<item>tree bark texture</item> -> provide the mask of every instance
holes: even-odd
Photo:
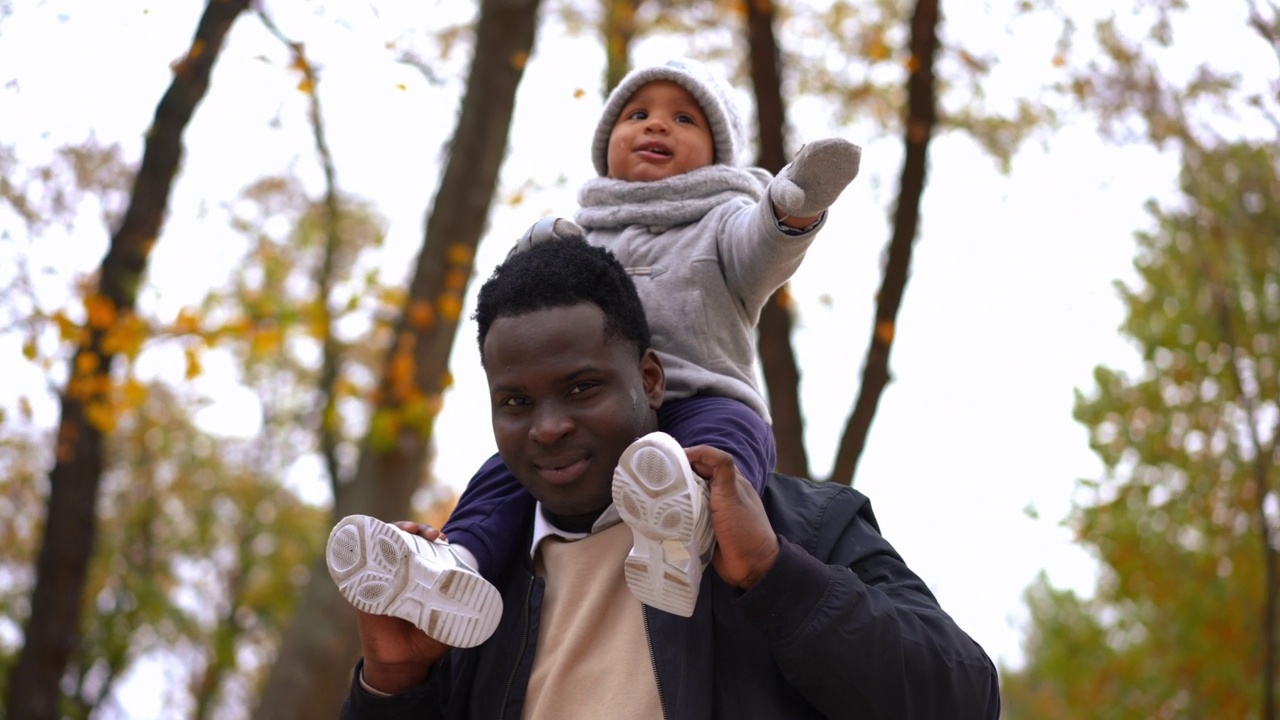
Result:
[[[333,519],[364,513],[389,521],[408,518],[412,493],[424,483],[431,421],[438,408],[438,399],[448,382],[448,358],[456,337],[462,304],[474,267],[474,253],[484,232],[507,143],[517,90],[533,48],[539,0],[488,0],[482,3],[476,29],[474,56],[446,168],[426,225],[424,242],[409,288],[407,305],[397,324],[396,337],[385,361],[376,411],[405,419],[424,402],[429,416],[424,423],[403,422],[390,443],[377,441],[372,430],[363,445],[354,480],[337,488]],[[315,565],[278,652],[254,717],[266,719],[333,717],[348,691],[353,665],[360,653],[354,610],[337,592],[322,557]]]
[[[643,0],[604,0],[604,13],[602,33],[606,55],[606,66],[604,76],[604,93],[606,97],[621,81],[630,68],[630,50],[636,31],[636,15]]]
[[[938,0],[917,0],[911,23],[908,100],[904,131],[905,155],[886,266],[877,298],[876,313],[864,366],[862,383],[856,403],[840,441],[830,480],[851,485],[880,399],[890,379],[889,361],[898,313],[909,274],[913,245],[918,231],[920,202],[926,182],[928,146],[936,123],[936,96],[934,63],[937,46],[937,27],[940,20]]]
[[[803,437],[804,423],[799,400],[799,368],[791,341],[793,324],[787,284],[772,295],[763,308],[757,330],[757,348],[768,393],[777,453],[777,471],[803,477],[810,477],[808,459]],[[775,14],[773,2],[746,2],[750,72],[757,103],[758,132],[760,147],[758,165],[776,175],[786,165],[785,136],[786,111],[781,89],[780,56],[773,25]]]
[[[105,341],[113,325],[132,312],[150,254],[165,217],[171,188],[182,154],[182,136],[196,108],[207,92],[211,72],[233,20],[248,7],[248,0],[211,0],[203,12],[187,55],[175,65],[173,81],[157,106],[127,209],[99,269],[97,297],[89,299],[101,312],[90,314],[86,335],[74,353],[68,386],[60,398],[61,414],[44,533],[36,564],[36,583],[31,596],[31,614],[24,629],[24,644],[8,681],[7,717],[29,720],[52,720],[59,717],[60,683],[79,640],[79,623],[88,566],[95,547],[97,498],[104,464],[102,431],[85,411],[105,398],[111,363],[117,353]]]

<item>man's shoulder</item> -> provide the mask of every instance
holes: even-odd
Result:
[[[762,498],[771,523],[779,534],[813,551],[825,538],[828,542],[855,522],[859,516],[878,531],[878,526],[866,495],[848,486],[832,482],[823,482],[774,472],[768,477]]]

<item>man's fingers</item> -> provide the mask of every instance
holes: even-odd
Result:
[[[413,521],[398,521],[393,523],[398,528],[408,533],[418,535],[430,541],[434,541],[438,539],[447,541],[447,536],[435,527],[425,523],[421,523]]]

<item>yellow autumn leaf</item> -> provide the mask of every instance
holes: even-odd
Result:
[[[147,337],[147,329],[143,321],[135,313],[126,313],[106,334],[103,339],[103,351],[109,355],[120,353],[130,358],[137,358]]]
[[[99,294],[92,294],[85,298],[84,303],[89,327],[100,330],[108,328],[115,323],[117,315],[115,304],[109,299]]]
[[[251,349],[256,355],[265,356],[273,354],[279,350],[282,340],[281,332],[276,326],[269,326],[259,330],[251,336]]]
[[[185,380],[191,380],[202,374],[202,366],[198,351],[195,348],[189,347],[184,349],[185,366]]]
[[[412,327],[421,330],[429,329],[434,324],[435,318],[435,312],[430,303],[423,300],[415,300],[408,309],[407,316],[408,324]]]
[[[141,406],[145,400],[148,393],[146,387],[135,378],[131,377],[126,379],[121,389],[121,395],[124,401],[124,406],[128,408],[136,408]]]
[[[70,319],[63,311],[59,310],[54,314],[53,318],[58,327],[61,341],[72,341],[79,337],[80,333],[80,326]]]
[[[470,266],[474,253],[473,249],[469,245],[462,243],[451,243],[447,250],[447,260],[450,264],[457,265],[465,265]]]
[[[462,303],[458,294],[446,292],[441,294],[437,301],[440,313],[445,319],[452,322],[456,322],[461,315]]]
[[[84,411],[86,420],[102,433],[108,433],[115,429],[117,419],[112,407],[109,403],[102,401],[94,401],[86,404]]]
[[[195,313],[192,309],[183,307],[179,312],[173,326],[173,332],[178,335],[193,334],[197,332],[199,328],[199,322]]]
[[[34,361],[38,354],[38,349],[35,338],[29,338],[23,343],[22,350],[23,356],[29,361]]]
[[[890,344],[894,338],[895,328],[893,321],[881,321],[876,324],[875,331],[877,339],[886,344]]]
[[[469,276],[469,273],[459,268],[455,268],[446,273],[444,280],[444,284],[447,289],[453,291],[461,291],[465,285]]]
[[[888,59],[892,54],[890,49],[881,36],[877,35],[866,42],[865,49],[866,56],[873,61],[879,61]]]
[[[100,365],[100,357],[95,353],[91,352],[79,353],[75,358],[75,371],[78,375],[85,376],[89,375],[98,369]]]

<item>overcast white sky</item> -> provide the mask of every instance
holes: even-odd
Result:
[[[1142,202],[1172,196],[1177,164],[1147,148],[1119,148],[1101,143],[1085,120],[1018,154],[1008,177],[963,137],[941,136],[933,145],[921,227],[890,364],[895,380],[883,396],[856,483],[870,497],[886,536],[935,591],[945,609],[999,661],[1017,663],[1025,613],[1020,594],[1041,569],[1059,586],[1091,591],[1095,566],[1060,524],[1069,509],[1076,479],[1099,476],[1101,469],[1071,413],[1074,388],[1090,389],[1095,364],[1137,368],[1136,353],[1115,334],[1123,313],[1110,283],[1132,277],[1133,231],[1149,226]],[[24,160],[38,163],[48,148],[93,134],[137,157],[155,105],[169,81],[168,64],[186,48],[203,4],[195,0],[79,2],[19,6],[0,26],[0,66],[9,69],[0,93],[0,141],[17,145]],[[454,86],[431,89],[415,71],[394,63],[386,44],[444,12],[438,3],[380,2],[377,16],[363,6],[345,8],[342,27],[311,5],[275,19],[322,65],[320,92],[341,188],[375,202],[389,222],[389,266],[409,268],[421,239],[423,213],[434,193],[442,144],[452,129]],[[163,314],[199,300],[205,288],[226,276],[238,247],[219,208],[252,179],[293,168],[320,189],[301,98],[281,47],[252,16],[239,20],[188,134],[185,166],[151,270],[164,284],[148,300]],[[858,385],[901,157],[899,139],[877,140],[842,132],[864,146],[862,172],[841,199],[793,283],[799,314],[795,344],[801,368],[808,443],[815,474],[826,474]],[[563,177],[567,190],[541,192],[519,207],[500,206],[477,261],[477,286],[523,228],[544,214],[572,215],[576,185],[592,175],[587,144],[599,105],[600,52],[593,43],[541,36],[521,91],[502,195],[531,177],[548,185]],[[437,426],[437,475],[459,487],[494,449],[470,321],[462,330],[452,360],[456,381]],[[991,24],[990,2],[948,8],[948,34],[969,39],[980,33],[1009,70],[986,87],[993,96],[1031,86],[1047,68],[1053,37],[1044,27],[1020,27],[1016,37]],[[90,215],[74,237],[44,239],[39,252],[64,271],[96,268],[108,234]],[[229,432],[254,432],[252,397],[221,386],[210,425]],[[1239,30],[1238,13],[1223,11],[1196,19],[1206,40]],[[802,141],[832,132],[822,117],[793,118]],[[133,718],[153,717],[155,700],[130,696],[125,709]],[[0,394],[1,403],[42,380],[31,372]],[[639,48],[639,62],[658,60],[669,50],[649,45]],[[216,361],[205,381],[212,389],[228,379]],[[17,357],[17,342],[0,337],[0,357]]]

